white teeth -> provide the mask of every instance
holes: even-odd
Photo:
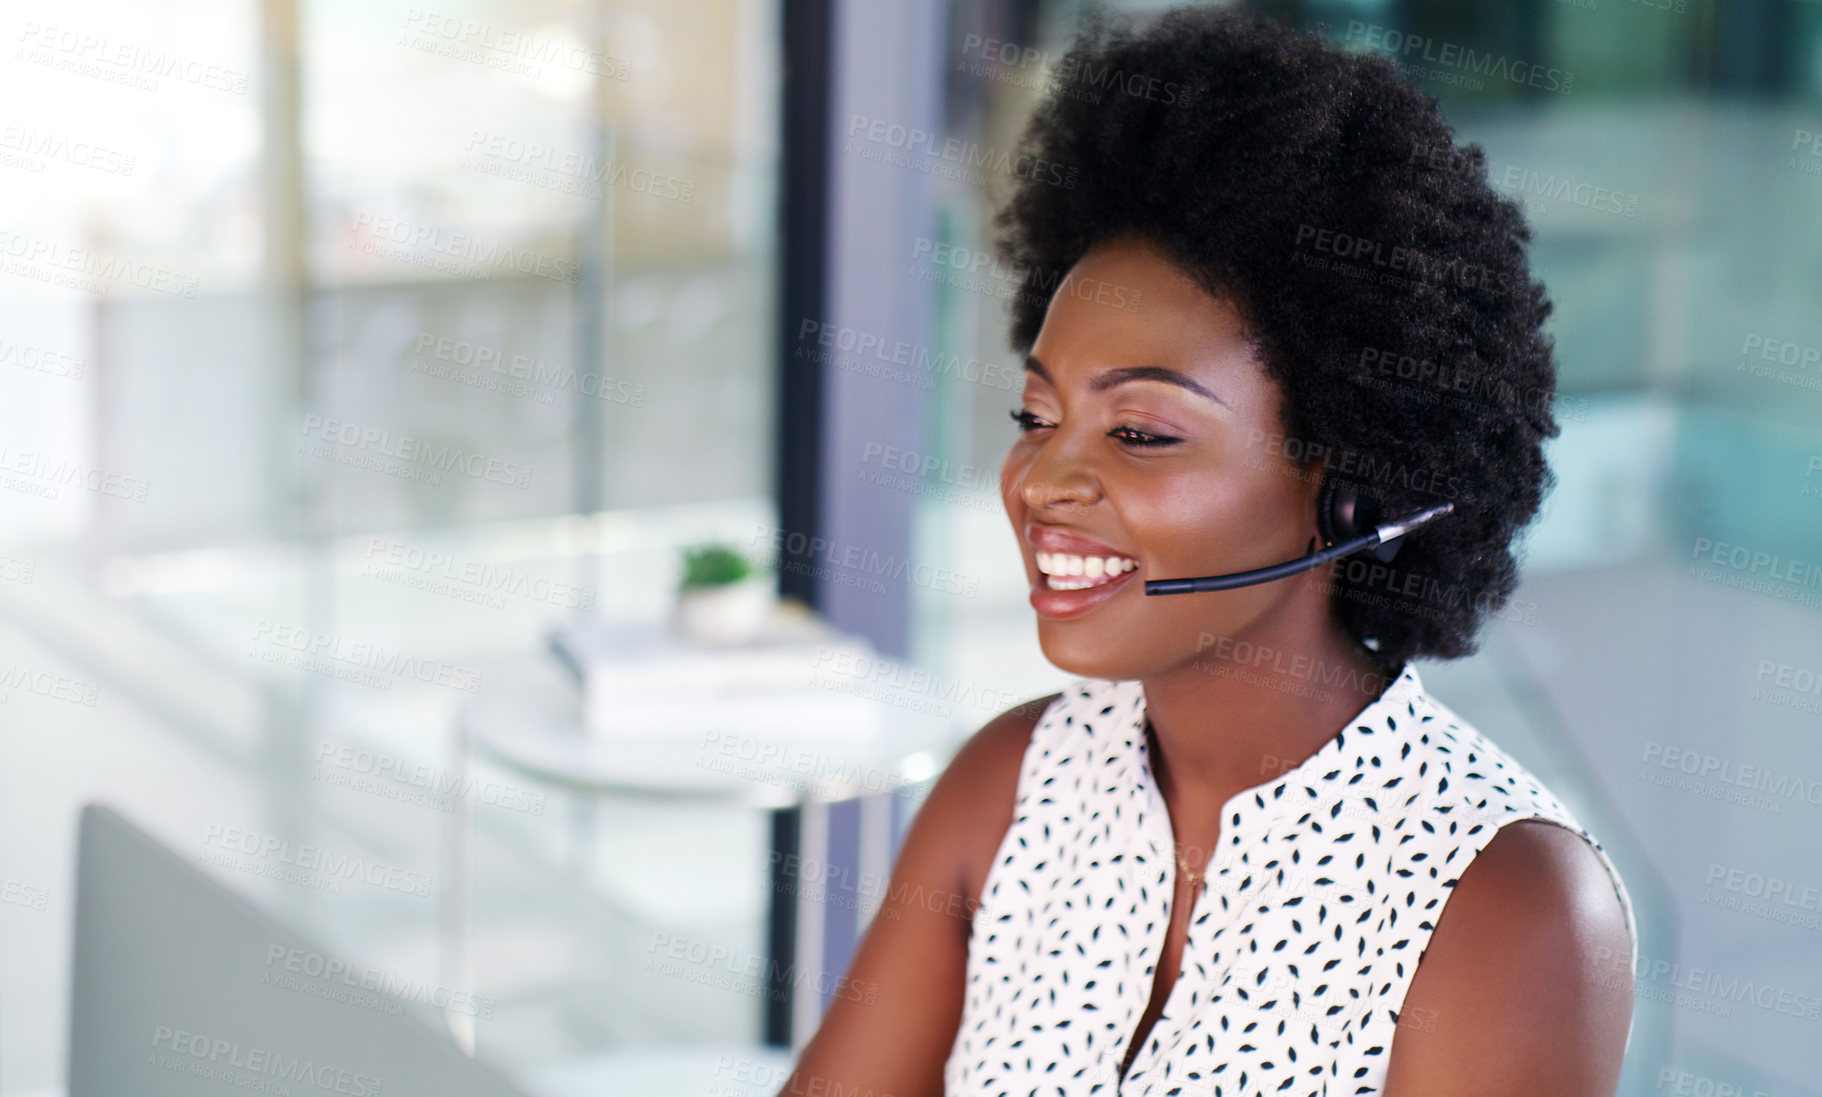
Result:
[[[1049,589],[1064,590],[1083,589],[1102,584],[1138,567],[1135,559],[1113,556],[1081,556],[1063,553],[1040,553],[1036,554],[1038,570],[1045,575]]]

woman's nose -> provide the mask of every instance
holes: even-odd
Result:
[[[1019,487],[1022,499],[1028,507],[1039,509],[1063,502],[1071,502],[1086,505],[1100,498],[1098,484],[1092,472],[1079,457],[1053,439],[1025,469]]]

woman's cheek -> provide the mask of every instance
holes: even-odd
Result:
[[[1207,561],[1226,559],[1249,540],[1249,531],[1259,528],[1258,516],[1202,479],[1187,477],[1176,483],[1162,486],[1141,503],[1133,499],[1125,510],[1129,531],[1163,560],[1171,560],[1190,568],[1205,567]],[[1207,571],[1186,571],[1182,574],[1203,574]]]

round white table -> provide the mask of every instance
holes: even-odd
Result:
[[[603,798],[641,799],[751,808],[771,812],[770,891],[765,970],[775,975],[763,996],[762,1030],[769,1046],[789,1047],[802,1014],[789,977],[796,954],[802,889],[797,883],[805,809],[903,790],[938,775],[968,731],[922,704],[857,695],[845,679],[736,696],[680,697],[658,732],[591,733],[585,725],[586,698],[575,673],[550,655],[531,655],[493,662],[484,669],[485,688],[460,709],[454,741],[453,773],[464,780],[476,758],[569,795],[574,863],[589,863],[596,829],[593,808]],[[458,796],[446,818],[445,873],[440,928],[445,975],[451,985],[470,986],[471,805]],[[457,1040],[473,1052],[473,1018],[451,1016]]]

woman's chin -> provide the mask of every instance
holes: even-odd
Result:
[[[1147,672],[1133,660],[1131,646],[1110,642],[1105,634],[1095,635],[1082,630],[1070,630],[1067,623],[1060,624],[1039,619],[1038,631],[1040,647],[1047,661],[1065,673],[1078,677],[1118,680],[1143,677]]]

